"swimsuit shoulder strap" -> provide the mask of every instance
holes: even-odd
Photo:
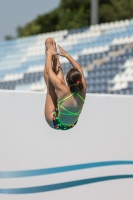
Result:
[[[74,92],[67,97],[62,100],[61,100],[57,103],[59,104],[64,101],[71,97],[71,95],[72,97],[75,92]]]
[[[73,113],[74,112],[71,112],[64,107],[61,103],[62,102],[66,100],[72,96],[73,96],[73,95],[75,92],[72,93],[72,94],[67,97],[62,100],[61,99],[58,103],[58,111],[59,109],[59,105],[60,106],[66,111],[67,111],[68,114],[60,112],[60,110],[59,113],[66,115],[80,115],[81,110],[77,112]],[[82,97],[81,95],[76,92],[77,95],[78,95],[83,102],[85,101]]]
[[[68,99],[72,96],[73,96],[73,95],[75,92],[74,92],[67,97],[62,100],[61,100],[58,102],[59,104],[64,101]],[[83,102],[85,102],[85,101],[82,96],[78,93],[76,91],[77,96],[78,95]]]
[[[68,114],[61,112],[59,112],[59,113],[67,115],[79,115],[81,111],[76,112],[72,112],[68,110],[62,105],[60,103],[60,105],[64,110],[68,112]]]
[[[85,101],[82,96],[78,93],[76,93],[80,98],[84,103]]]

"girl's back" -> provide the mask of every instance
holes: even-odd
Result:
[[[73,92],[74,93],[70,92],[70,90],[68,86],[66,90],[66,91],[59,95],[58,101],[58,105],[59,119],[62,124],[72,124],[77,121],[82,109],[84,102],[85,97],[86,95],[86,91],[84,89],[78,92],[79,93]]]

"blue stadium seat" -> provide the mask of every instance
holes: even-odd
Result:
[[[121,26],[121,22],[117,22],[117,27],[112,28],[108,22],[108,29],[101,30],[99,25],[89,27],[85,27],[73,30],[67,30],[56,32],[48,33],[52,37],[57,39],[57,41],[61,41],[61,46],[63,46],[66,51],[73,56],[76,56],[76,60],[81,66],[86,68],[87,72],[87,86],[88,84],[87,92],[96,93],[123,94],[133,94],[133,82],[131,82],[132,71],[133,63],[133,48],[128,44],[132,44],[133,32],[133,18],[127,23],[123,23],[123,26]],[[43,81],[43,68],[45,60],[44,45],[44,39],[49,35],[44,33],[39,35],[16,39],[10,41],[6,41],[0,42],[0,89],[24,89],[29,90],[31,83],[38,83]],[[116,88],[118,81],[123,82],[123,77],[127,77],[127,88],[118,90]],[[71,67],[69,63],[62,60],[61,65],[62,63],[63,71],[66,74]],[[24,75],[20,79],[12,78],[12,74],[17,74],[21,73]],[[38,71],[40,65],[42,70]],[[130,68],[130,75],[128,69],[126,68]],[[31,71],[27,71],[30,69],[31,67]],[[110,87],[113,90],[109,90]]]

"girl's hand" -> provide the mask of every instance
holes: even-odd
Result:
[[[59,44],[58,46],[59,48],[61,53],[59,53],[57,54],[64,57],[68,54],[67,53]]]
[[[47,51],[47,55],[53,56],[58,54],[56,50],[56,48],[55,44],[53,44],[49,46]]]

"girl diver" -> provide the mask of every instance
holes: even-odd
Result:
[[[58,130],[66,130],[70,129],[75,126],[84,104],[86,93],[86,89],[87,87],[85,78],[82,69],[78,63],[60,46],[58,45],[59,48],[61,53],[57,53],[56,45],[55,41],[51,38],[47,38],[45,42],[45,47],[46,59],[44,71],[44,78],[46,83],[47,89],[46,99],[45,106],[45,116],[46,120],[50,127],[55,129]],[[66,75],[66,79],[67,85],[66,85],[62,68],[59,59],[58,55],[63,56],[61,57],[66,57],[73,67],[68,71]]]

